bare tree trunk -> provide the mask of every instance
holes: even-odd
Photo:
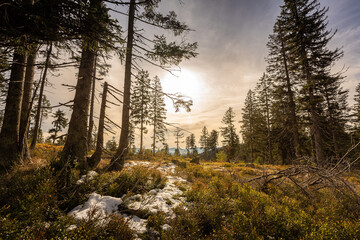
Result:
[[[92,139],[92,135],[94,123],[93,117],[94,113],[94,107],[95,95],[96,77],[96,71],[97,59],[95,59],[94,65],[92,87],[91,94],[90,111],[89,118],[89,122],[88,137],[87,135],[88,140],[87,144],[88,146],[89,151],[93,146],[91,146]]]
[[[79,169],[82,171],[86,171],[87,167],[87,163],[86,159],[87,153],[87,141],[88,127],[87,129],[89,106],[90,102],[91,84],[93,77],[94,63],[96,56],[96,51],[88,48],[85,43],[82,52],[81,61],[80,65],[76,90],[73,106],[73,110],[69,124],[68,133],[63,151],[62,160],[62,164],[69,162],[72,168],[75,160],[77,160],[79,164]]]
[[[19,50],[15,50],[13,58],[9,83],[8,93],[6,101],[3,123],[0,135],[0,172],[5,172],[9,170],[14,165],[21,162],[22,158],[19,142],[21,107],[23,88],[25,70],[26,60],[26,54],[21,53]]]
[[[32,93],[34,78],[36,60],[37,50],[38,45],[35,45],[33,51],[29,53],[27,61],[27,65],[25,75],[23,95],[21,111],[20,130],[19,140],[20,148],[22,152],[22,156],[24,161],[30,161],[31,159],[27,138],[27,133],[29,128],[32,97]]]
[[[267,129],[267,133],[268,149],[269,163],[271,163],[273,162],[272,149],[271,125],[270,113],[269,98],[269,94],[267,89],[266,91],[265,101],[266,111],[266,119]]]
[[[105,118],[106,102],[107,97],[108,85],[105,81],[102,97],[101,107],[99,121],[97,138],[96,149],[94,153],[88,160],[89,167],[92,169],[96,167],[99,163],[101,160],[102,153],[103,149],[104,140],[103,139],[104,132]]]
[[[41,121],[41,112],[43,100],[43,95],[46,81],[47,73],[49,67],[51,54],[52,52],[52,42],[51,42],[48,48],[45,63],[43,75],[41,80],[39,96],[38,100],[38,104],[35,119],[35,124],[32,142],[31,141],[30,149],[34,149],[36,145],[40,127]]]
[[[124,94],[122,116],[122,126],[119,144],[119,146],[114,156],[111,161],[111,166],[110,164],[109,170],[122,170],[124,163],[125,158],[127,154],[129,146],[128,140],[129,130],[129,117],[130,99],[131,91],[130,93],[131,83],[131,75],[132,59],[132,55],[134,35],[134,24],[136,5],[136,0],[131,0],[130,3],[129,15],[128,30],[127,44],[126,55],[125,69],[124,88]]]
[[[140,114],[142,114],[140,128],[140,145],[139,154],[141,155],[143,152],[143,126],[144,128],[143,124],[144,126],[143,121],[143,112]]]
[[[156,117],[154,117],[154,121],[153,125],[154,123],[153,134],[153,155],[155,155],[156,141],[156,123],[157,125]],[[156,106],[154,106],[154,109],[156,109]],[[156,116],[156,113],[155,114]]]

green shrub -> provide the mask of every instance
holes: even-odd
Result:
[[[166,183],[166,179],[161,173],[161,172],[155,169],[149,169],[139,166],[140,167],[135,167],[127,169],[122,171],[115,181],[106,188],[105,194],[117,197],[121,197],[125,194],[130,193],[137,194],[141,194],[155,188],[163,188]]]
[[[216,161],[219,162],[226,162],[228,160],[227,155],[224,151],[219,151],[221,152],[216,153]]]

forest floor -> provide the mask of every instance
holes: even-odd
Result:
[[[20,167],[0,179],[0,239],[191,239],[360,239],[360,206],[355,194],[348,189],[341,187],[324,187],[320,189],[313,187],[303,189],[295,185],[296,179],[304,181],[308,173],[288,178],[280,178],[268,183],[264,184],[272,175],[287,169],[292,166],[261,165],[250,163],[207,162],[202,160],[199,165],[190,163],[190,159],[161,156],[134,157],[125,163],[125,168],[120,172],[103,172],[102,169],[110,162],[104,158],[97,168],[84,176],[74,173],[72,186],[59,196],[53,171],[49,165],[49,159],[53,159],[61,148],[41,144],[33,154],[34,158],[33,163]],[[341,177],[355,192],[360,193],[360,174],[359,169],[344,173]]]

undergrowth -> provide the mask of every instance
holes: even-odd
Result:
[[[277,185],[269,185],[265,192],[252,185],[241,183],[235,180],[242,174],[248,175],[248,168],[244,171],[235,167],[230,171],[219,172],[197,166],[191,166],[183,171],[182,174],[187,174],[188,178],[193,184],[190,190],[186,193],[187,203],[184,207],[180,207],[175,210],[176,217],[170,221],[170,231],[161,231],[161,239],[267,239],[360,239],[359,205],[345,195],[327,190],[315,191],[310,199],[289,185],[285,184]],[[152,219],[152,225],[158,221]],[[152,228],[159,229],[157,225]]]
[[[188,186],[181,186],[185,193],[186,203],[174,209],[175,217],[170,219],[160,212],[148,217],[148,233],[143,235],[143,239],[188,240],[199,239],[360,239],[360,220],[359,206],[350,198],[340,192],[325,189],[313,192],[310,199],[292,185],[285,182],[270,184],[265,188],[261,188],[254,183],[245,183],[250,178],[261,175],[268,166],[253,164],[239,163],[235,164],[223,163],[190,164],[188,159],[176,159],[188,163],[182,167],[176,167],[176,174],[189,181]],[[103,173],[82,184],[76,184],[76,180],[81,176],[76,175],[71,186],[61,197],[56,185],[56,175],[49,165],[43,163],[29,167],[19,167],[6,175],[0,176],[0,239],[132,239],[136,236],[119,215],[110,215],[101,225],[96,217],[78,221],[66,214],[74,207],[85,202],[91,193],[96,192],[102,195],[121,197],[125,194],[131,195],[142,194],[154,188],[164,188],[167,179],[158,170],[139,166],[125,169],[121,172],[109,172]],[[358,174],[350,173],[345,177],[355,184],[360,182]],[[52,148],[43,147],[39,152],[39,158],[49,150],[54,157]],[[159,156],[149,161],[161,160],[169,162],[175,159],[169,157],[164,159]],[[271,170],[281,169],[283,166],[269,166]],[[166,230],[162,227],[167,224]]]

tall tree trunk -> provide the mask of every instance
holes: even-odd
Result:
[[[23,89],[24,78],[26,61],[26,54],[22,53],[18,50],[15,50],[12,64],[7,97],[4,115],[3,123],[0,135],[0,172],[5,172],[9,170],[14,165],[21,162],[22,158],[19,143],[20,124],[21,108]]]
[[[30,161],[31,159],[27,138],[27,134],[29,127],[32,98],[32,93],[34,78],[36,60],[37,50],[38,45],[33,46],[33,50],[29,53],[27,61],[27,65],[25,75],[23,95],[21,111],[20,130],[19,140],[20,148],[22,152],[22,156],[24,161]]]
[[[270,112],[269,99],[269,95],[268,90],[267,88],[265,97],[266,115],[267,133],[268,149],[269,163],[272,163],[273,159],[272,152],[272,147],[271,130],[271,125]]]
[[[90,149],[94,146],[91,146],[92,139],[92,135],[94,123],[93,114],[94,116],[94,107],[95,95],[96,77],[97,58],[96,57],[94,64],[94,68],[93,73],[94,73],[93,77],[91,95],[90,109],[89,120],[89,126],[87,140],[88,140],[87,144],[89,150]]]
[[[294,94],[292,90],[292,85],[290,80],[290,76],[288,66],[284,44],[282,38],[281,40],[282,54],[285,71],[286,77],[286,81],[288,102],[289,114],[290,114],[291,130],[293,137],[293,145],[296,159],[300,157],[300,151],[299,136],[297,119],[296,114],[296,107],[294,99]]]
[[[106,102],[107,96],[108,86],[107,82],[105,82],[102,97],[102,98],[99,121],[97,138],[96,149],[94,153],[88,160],[89,167],[92,169],[96,167],[99,163],[101,160],[102,153],[103,149],[104,140],[103,139],[104,132],[105,118]]]
[[[30,149],[34,149],[36,145],[39,132],[41,123],[41,113],[43,100],[43,96],[46,80],[48,68],[50,63],[50,59],[52,51],[52,42],[51,42],[48,48],[45,63],[43,75],[41,80],[39,96],[38,100],[38,104],[35,119],[35,124],[32,142],[31,141]]]
[[[141,111],[141,117],[140,122],[141,120],[140,127],[140,145],[139,154],[141,155],[143,152],[143,133],[144,129],[142,128],[144,128],[143,115],[143,111]]]
[[[87,153],[88,116],[90,100],[91,86],[93,77],[94,63],[96,56],[96,51],[89,48],[86,43],[84,43],[78,77],[75,96],[73,104],[73,110],[69,124],[67,137],[63,151],[62,160],[63,167],[67,162],[71,168],[75,160],[77,160],[79,164],[79,169],[82,171],[86,171],[87,167],[87,163],[86,159]]]
[[[111,161],[111,166],[110,164],[109,170],[119,170],[123,169],[125,157],[127,154],[129,146],[128,140],[129,130],[129,117],[130,99],[131,91],[130,93],[131,83],[131,77],[132,57],[134,34],[134,24],[136,5],[136,0],[131,0],[130,3],[129,15],[128,28],[127,47],[126,52],[125,73],[124,84],[124,94],[122,116],[122,125],[119,146],[114,156]]]
[[[154,121],[153,125],[154,123],[153,134],[153,155],[155,155],[156,141],[156,128],[157,120],[156,122],[156,117],[155,115],[154,120]],[[157,107],[157,106],[154,106],[155,112]],[[156,103],[154,104],[156,105]],[[156,112],[155,114],[156,115]]]

